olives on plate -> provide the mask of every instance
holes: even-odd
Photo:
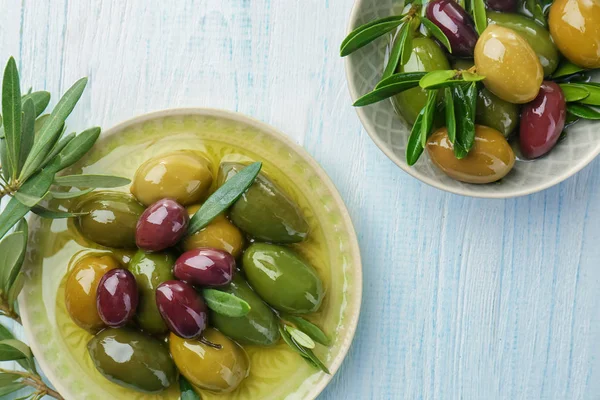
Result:
[[[556,144],[562,132],[565,125],[566,115],[566,104],[565,97],[559,85],[553,82],[545,81],[542,85],[539,93],[535,100],[524,106],[522,112],[519,137],[521,152],[528,158],[537,158],[549,152]]]
[[[242,252],[244,244],[244,238],[242,232],[223,215],[219,215],[207,226],[199,231],[185,238],[183,242],[183,248],[187,251],[199,248],[210,248],[223,250],[229,253],[235,258],[239,257]],[[199,207],[193,206],[188,209],[188,214],[193,215]]]
[[[106,272],[119,268],[119,264],[116,259],[109,255],[89,255],[77,261],[67,278],[65,286],[65,304],[68,312],[73,321],[79,326],[89,331],[96,331],[105,326],[98,312],[97,303],[97,291],[100,281]]]
[[[148,206],[163,198],[169,198],[184,206],[197,203],[206,197],[213,181],[213,176],[208,161],[200,155],[191,151],[182,150],[153,158],[147,161],[138,168],[131,186],[131,193],[143,204]]]
[[[148,251],[160,251],[175,245],[185,234],[189,222],[189,218],[185,208],[173,200],[169,199],[162,199],[148,207],[141,216],[137,224],[136,231],[136,243],[139,248]]]
[[[183,338],[196,338],[206,329],[208,320],[207,313],[207,307],[200,295],[196,292],[192,286],[180,281],[172,280],[163,283],[159,285],[156,291],[156,301],[158,309],[160,313],[170,330],[170,331]]]
[[[507,138],[516,128],[519,123],[519,106],[501,99],[492,93],[487,88],[482,88],[478,93],[476,109],[476,122],[482,125],[490,127],[499,131]]]
[[[250,284],[261,298],[274,308],[278,310],[296,314],[315,312],[319,309],[324,295],[324,289],[321,281],[314,269],[288,248],[271,244],[261,243],[253,243],[245,252],[243,258],[243,269]]]
[[[188,251],[180,256],[177,260],[174,267],[174,274],[177,279],[188,282],[195,285],[215,287],[222,286],[229,284],[232,280],[235,267],[235,260],[232,255],[222,250],[206,248],[200,248]]]
[[[453,55],[465,57],[472,57],[478,36],[472,19],[462,7],[452,0],[435,0],[428,3],[426,9],[426,17],[439,27],[449,40],[452,50]]]
[[[128,328],[113,329],[107,328],[91,339],[88,344],[88,351],[95,366],[102,375],[112,382],[130,389],[147,393],[157,393],[171,386],[177,379],[177,370],[167,348],[160,341]]]
[[[174,361],[182,375],[194,386],[217,393],[227,393],[233,391],[249,375],[249,360],[244,350],[237,344],[215,329],[207,329],[204,333],[204,338],[213,343],[220,345],[220,350],[194,339],[184,339],[172,333],[169,338],[169,347]]]
[[[479,125],[476,126],[475,141],[473,148],[465,158],[459,159],[455,157],[453,146],[448,137],[447,128],[440,128],[428,139],[427,148],[431,161],[451,178],[468,183],[489,183],[497,181],[507,175],[513,167],[515,162],[515,155],[511,147],[501,133],[494,129]]]
[[[76,207],[75,211],[84,214],[77,217],[77,226],[83,236],[88,239],[103,246],[115,248],[136,248],[135,236],[137,223],[145,208],[137,202],[132,196],[123,193],[106,191],[99,191],[86,196]]]
[[[234,224],[256,240],[280,243],[295,243],[305,240],[309,232],[309,226],[303,216],[301,211],[286,194],[264,175],[260,173],[254,182],[241,198],[234,203],[229,212],[229,217]],[[226,181],[239,172],[245,166],[235,163],[222,163],[219,172],[219,185]]]
[[[123,326],[132,319],[136,311],[138,303],[138,290],[134,276],[126,269],[119,268],[108,271],[100,280],[97,291],[97,305],[98,313],[103,322],[110,327],[117,328]]]
[[[526,40],[513,30],[492,23],[482,34],[475,47],[475,62],[477,73],[486,77],[483,82],[490,91],[505,101],[517,104],[527,103],[536,97],[543,79],[543,70],[538,57]]]

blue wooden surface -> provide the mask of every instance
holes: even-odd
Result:
[[[600,399],[600,163],[598,159],[574,177],[545,192],[523,198],[502,201],[480,200],[451,195],[421,184],[397,168],[370,141],[351,106],[338,46],[344,36],[353,0],[67,1],[4,0],[0,20],[0,61],[14,54],[22,72],[23,85],[58,93],[81,76],[90,76],[90,85],[69,124],[74,130],[96,124],[107,127],[143,112],[181,106],[205,106],[239,111],[270,123],[304,146],[329,173],[347,204],[359,236],[364,263],[364,300],[359,328],[348,359],[320,398],[324,399]]]

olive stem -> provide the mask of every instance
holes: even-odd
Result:
[[[204,337],[200,337],[198,340],[202,343],[210,347],[220,350],[222,349],[222,345],[213,343],[209,341],[205,338]]]
[[[20,376],[23,378],[22,383],[35,389],[36,389],[36,396],[41,395],[47,395],[59,400],[64,400],[64,398],[56,391],[52,389],[45,384],[40,377],[34,374],[26,372],[13,370],[8,370],[0,368],[0,373],[12,374]]]

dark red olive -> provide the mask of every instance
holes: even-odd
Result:
[[[156,303],[160,314],[171,331],[182,338],[194,338],[200,336],[207,326],[207,308],[205,302],[192,286],[184,282],[172,280],[163,283],[159,285],[156,291]]]
[[[453,55],[465,57],[473,57],[474,51],[478,36],[472,19],[462,7],[452,0],[435,0],[428,4],[426,10],[426,17],[439,27],[449,39]]]
[[[235,260],[230,253],[220,250],[208,248],[199,248],[188,251],[179,257],[174,266],[173,272],[175,277],[179,279],[196,285],[205,286],[223,286],[229,284],[232,280],[235,267]]]
[[[486,3],[489,8],[496,11],[505,12],[514,12],[517,6],[517,0],[486,0]]]
[[[528,158],[537,158],[549,152],[556,144],[564,128],[566,116],[566,102],[565,97],[559,85],[550,81],[544,81],[541,86],[539,94],[534,100],[523,107],[520,123],[520,147],[524,156]]]
[[[138,290],[135,278],[132,273],[125,269],[119,268],[108,271],[101,279],[97,291],[96,301],[98,313],[102,321],[110,327],[116,328],[124,326],[134,315],[136,311],[139,299],[138,294]]]
[[[148,251],[161,251],[176,244],[185,234],[189,221],[189,217],[185,208],[173,200],[169,199],[162,199],[148,207],[141,216],[137,223],[136,236],[136,243],[139,248]]]

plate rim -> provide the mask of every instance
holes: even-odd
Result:
[[[337,188],[327,173],[313,157],[303,147],[296,143],[281,131],[269,124],[247,115],[234,111],[224,109],[196,107],[176,107],[141,114],[120,122],[100,134],[99,140],[115,135],[132,125],[136,125],[149,120],[174,116],[190,115],[203,116],[213,116],[219,118],[225,118],[250,125],[282,142],[294,150],[304,161],[308,163],[331,193],[345,224],[350,228],[348,232],[350,245],[349,250],[356,261],[352,263],[351,269],[356,293],[352,293],[349,299],[349,319],[347,339],[341,342],[339,351],[332,361],[329,369],[331,373],[309,391],[308,396],[314,399],[327,387],[340,368],[347,356],[355,337],[362,305],[363,280],[362,271],[362,260],[356,231],[348,210]],[[53,366],[37,354],[43,354],[33,337],[28,313],[24,312],[27,308],[27,301],[22,292],[19,297],[19,303],[21,303],[23,328],[26,339],[44,375],[64,398],[76,398],[73,393],[67,391],[55,374]]]

